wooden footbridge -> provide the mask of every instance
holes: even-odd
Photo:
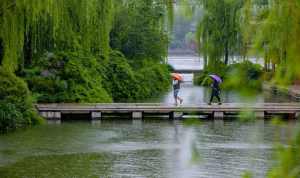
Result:
[[[296,103],[257,103],[253,104],[241,103],[224,103],[218,106],[216,102],[211,105],[207,105],[206,103],[197,103],[185,104],[181,106],[176,107],[175,105],[163,103],[86,103],[80,104],[36,104],[36,110],[39,115],[47,119],[61,119],[63,114],[85,114],[89,115],[91,119],[100,119],[106,115],[128,115],[135,119],[141,119],[150,115],[166,115],[172,118],[176,119],[181,118],[185,115],[209,115],[216,119],[222,119],[226,115],[242,115],[247,112],[252,112],[256,118],[264,118],[269,115],[286,115],[290,117],[297,118],[300,116],[300,104]]]

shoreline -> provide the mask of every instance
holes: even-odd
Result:
[[[292,96],[293,97],[300,99],[300,85],[271,85],[270,82],[264,81],[262,85],[262,89],[265,90],[272,91],[276,91],[288,94]]]

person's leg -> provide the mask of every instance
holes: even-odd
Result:
[[[219,102],[219,105],[223,103],[221,101],[219,97],[219,96],[216,96]]]
[[[211,95],[211,98],[209,103],[206,104],[211,105],[211,103],[213,99],[213,95]]]
[[[175,90],[174,92],[175,104],[177,107],[177,101],[178,95],[177,97],[178,93],[179,90]]]
[[[182,99],[178,97],[176,98],[180,100],[180,105],[182,103],[183,99]]]

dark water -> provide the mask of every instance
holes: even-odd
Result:
[[[170,178],[221,177],[239,177],[246,171],[252,172],[255,177],[265,177],[267,171],[272,165],[272,149],[277,128],[268,121],[260,120],[244,123],[229,119],[223,120],[201,120],[200,124],[187,126],[183,120],[154,119],[147,118],[142,121],[119,119],[96,121],[89,121],[49,122],[42,126],[27,126],[11,133],[0,133],[0,177],[129,177],[159,177]],[[282,130],[281,141],[285,144],[289,129],[293,129],[297,123],[286,123]],[[200,158],[192,164],[195,149],[199,154]]]

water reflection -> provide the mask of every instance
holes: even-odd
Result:
[[[48,125],[52,125],[61,124],[61,120],[47,120],[47,123]]]
[[[214,119],[214,127],[217,129],[222,129],[224,125],[224,120],[222,119]]]
[[[189,178],[200,177],[239,177],[246,170],[253,171],[254,177],[264,177],[267,170],[272,163],[272,150],[274,138],[277,128],[263,120],[256,120],[252,122],[242,123],[230,119],[218,120],[202,119],[199,125],[184,126],[185,120],[175,120],[148,118],[143,120],[113,119],[107,119],[91,121],[65,121],[58,124],[48,124],[44,126],[31,126],[8,134],[0,133],[0,174],[4,177],[171,177],[185,177]],[[287,142],[287,135],[295,126],[295,122],[287,122],[282,132],[280,139],[283,143]],[[200,155],[200,162],[190,165],[195,149]]]
[[[136,126],[141,126],[143,121],[141,120],[143,119],[132,119],[132,124]]]
[[[92,120],[91,122],[93,127],[100,127],[101,125],[101,120],[99,119],[97,120]]]

